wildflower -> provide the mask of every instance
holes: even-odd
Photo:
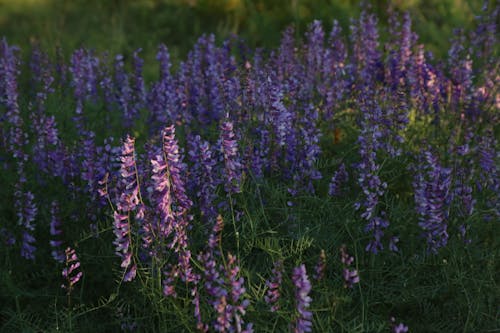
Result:
[[[61,287],[66,290],[68,295],[71,294],[74,287],[79,281],[83,275],[80,269],[80,262],[78,258],[74,249],[68,247],[65,251],[65,257],[66,267],[63,269],[62,274],[66,281]]]
[[[311,291],[311,285],[308,277],[306,271],[305,265],[303,264],[293,269],[292,280],[296,288],[295,295],[296,304],[297,308],[298,316],[295,323],[294,331],[295,333],[310,332],[312,331],[312,312],[306,309],[310,308],[309,307],[312,300],[309,296],[309,292]]]
[[[38,209],[34,201],[34,196],[31,192],[21,193],[19,182],[16,186],[15,196],[16,200],[15,204],[17,209],[18,222],[23,228],[21,251],[21,256],[27,259],[32,260],[36,259],[34,253],[36,249],[34,245],[35,239],[33,235],[35,228],[34,222],[38,211]]]
[[[346,164],[342,163],[334,174],[330,181],[329,190],[328,194],[331,196],[337,196],[341,194],[341,187],[348,179],[348,174],[346,170],[345,165]]]
[[[351,270],[349,267],[354,263],[354,257],[350,256],[347,252],[347,249],[345,245],[342,245],[340,249],[341,257],[341,261],[343,265],[343,269],[342,276],[344,280],[344,287],[347,288],[353,288],[353,284],[359,283],[360,279],[359,278],[358,271],[355,269]]]
[[[52,257],[57,261],[61,263],[65,261],[65,255],[62,250],[61,246],[64,242],[60,239],[60,235],[62,234],[60,217],[59,216],[59,205],[57,201],[53,201],[51,205],[51,209],[50,211],[51,215],[50,230],[50,234],[55,238],[50,240],[50,245],[53,249],[51,253]]]
[[[233,129],[233,123],[228,120],[223,122],[220,129],[221,131],[221,149],[224,157],[225,169],[225,189],[228,194],[241,193],[241,179],[242,167],[238,155],[238,146]]]
[[[405,324],[401,323],[400,323],[396,325],[396,319],[393,317],[390,318],[390,319],[392,326],[392,333],[404,333],[408,332],[409,328]]]
[[[319,257],[318,262],[315,268],[315,273],[313,277],[315,280],[319,281],[323,279],[325,275],[326,263],[326,255],[324,250],[322,249]]]
[[[135,277],[137,268],[132,257],[132,249],[130,248],[132,240],[131,219],[130,213],[134,212],[141,201],[140,196],[140,190],[136,172],[134,139],[128,136],[123,144],[120,160],[121,161],[120,172],[121,177],[119,184],[121,191],[117,204],[117,211],[114,212],[114,221],[113,228],[116,239],[113,243],[116,247],[116,254],[120,256],[122,260],[121,267],[124,268],[124,281],[132,281]]]
[[[424,160],[421,167],[425,173],[421,171],[416,174],[414,182],[416,210],[420,216],[418,225],[424,230],[424,235],[427,241],[429,250],[436,253],[439,248],[445,246],[448,240],[447,222],[448,210],[451,198],[451,169],[442,167],[437,158],[431,151],[424,152]]]
[[[280,290],[282,281],[283,265],[283,261],[279,260],[273,263],[272,275],[271,279],[266,281],[266,285],[268,288],[266,295],[264,299],[267,304],[271,305],[271,312],[276,312],[279,308],[278,302],[281,295]]]

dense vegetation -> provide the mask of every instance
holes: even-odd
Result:
[[[500,292],[498,284],[500,200],[499,154],[499,74],[497,22],[499,7],[484,6],[467,29],[455,30],[445,57],[435,57],[419,40],[412,26],[412,15],[395,10],[388,14],[383,38],[379,37],[378,15],[365,6],[346,28],[335,20],[327,30],[319,20],[309,23],[302,39],[293,27],[285,28],[277,48],[257,48],[234,35],[219,44],[213,34],[202,35],[184,58],[172,62],[167,45],[158,45],[155,64],[146,64],[139,49],[125,55],[88,48],[45,52],[38,41],[19,49],[11,39],[0,42],[0,289],[0,330],[6,332],[106,332],[127,331],[160,332],[486,332],[498,329]]]

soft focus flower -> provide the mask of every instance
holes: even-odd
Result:
[[[340,246],[341,261],[343,266],[342,276],[344,280],[344,288],[353,288],[354,284],[358,284],[360,280],[357,269],[352,269],[348,268],[354,263],[354,258],[347,253],[347,249],[345,245]]]
[[[57,201],[52,201],[51,207],[50,214],[51,212],[50,233],[52,237],[50,241],[50,245],[53,249],[51,253],[52,257],[57,261],[61,263],[65,261],[65,255],[63,252],[61,247],[63,243],[61,236],[62,235],[61,224],[59,213],[59,205]]]
[[[70,295],[76,283],[78,283],[83,275],[80,268],[80,262],[78,258],[74,249],[68,247],[65,251],[65,257],[66,267],[62,270],[62,275],[66,281],[62,286],[63,289],[66,289],[68,295]]]
[[[322,249],[320,253],[320,254],[317,265],[315,267],[315,272],[313,278],[318,281],[322,280],[323,279],[325,275],[326,265],[326,254],[324,250]]]
[[[230,194],[241,193],[242,171],[242,167],[239,159],[238,150],[238,144],[233,129],[233,123],[230,121],[226,121],[222,123],[220,130],[221,132],[221,149],[223,154],[225,167],[225,181],[224,185],[227,193]]]
[[[309,307],[312,300],[309,294],[312,288],[308,277],[306,271],[305,265],[303,264],[293,269],[292,280],[296,288],[295,291],[296,309],[297,307],[298,316],[296,320],[295,325],[293,329],[295,333],[310,332],[312,331],[312,312],[308,310]]]
[[[271,312],[276,312],[279,308],[278,302],[281,295],[280,290],[282,281],[283,267],[283,261],[279,260],[273,263],[272,275],[271,279],[266,281],[267,290],[264,298],[265,302],[271,306]]]

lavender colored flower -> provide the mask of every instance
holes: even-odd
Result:
[[[389,249],[394,252],[399,252],[399,247],[398,249],[397,243],[399,243],[399,237],[395,236],[392,236],[389,243]]]
[[[348,180],[348,174],[346,170],[345,165],[346,164],[342,163],[332,177],[330,182],[328,195],[333,196],[337,196],[341,194],[341,188],[344,183]]]
[[[354,262],[354,257],[350,256],[347,252],[347,248],[345,244],[343,244],[340,248],[341,257],[341,261],[345,266],[349,266],[353,264]]]
[[[162,281],[163,289],[163,293],[166,297],[167,296],[177,297],[177,293],[175,287],[175,282],[178,278],[179,274],[179,270],[177,265],[172,265],[168,264],[164,272],[165,277]]]
[[[335,109],[341,104],[348,93],[349,82],[353,79],[347,77],[348,73],[347,66],[347,48],[342,36],[342,29],[338,21],[334,19],[332,26],[327,45],[330,46],[325,49],[324,57],[323,76],[324,84],[319,86],[319,89],[322,93],[325,104],[325,110],[324,115],[325,119],[329,124],[333,124],[332,119]]]
[[[121,267],[125,270],[123,280],[127,282],[135,279],[137,266],[134,262],[131,246],[132,240],[132,236],[131,215],[142,201],[140,197],[140,189],[138,181],[135,158],[135,146],[134,148],[135,139],[128,136],[122,146],[120,173],[121,178],[119,184],[121,190],[114,214],[114,222],[113,227],[116,240],[112,243],[117,247],[115,248],[116,254],[122,259]]]
[[[175,216],[172,208],[173,198],[172,199],[171,183],[169,178],[167,162],[162,154],[158,154],[151,160],[152,168],[152,174],[151,178],[154,190],[153,199],[160,217],[156,232],[159,240],[167,238],[173,230],[173,227],[175,223]]]
[[[357,209],[364,208],[361,217],[367,221],[365,228],[365,232],[372,232],[374,237],[367,246],[366,250],[375,254],[382,250],[383,246],[381,240],[384,234],[383,230],[387,228],[389,224],[383,217],[383,212],[378,216],[377,208],[379,204],[379,199],[383,194],[387,184],[381,180],[378,174],[380,167],[376,162],[376,152],[374,147],[376,143],[379,134],[375,129],[372,133],[366,126],[362,133],[358,138],[360,146],[360,154],[363,160],[356,166],[359,170],[358,182],[361,187],[365,197],[363,201],[356,203],[355,208]]]
[[[301,266],[295,267],[293,271],[292,280],[296,288],[295,293],[295,297],[298,315],[294,325],[293,331],[296,333],[308,332],[312,332],[312,312],[308,310],[309,307],[312,300],[309,294],[311,290],[311,284],[307,275],[306,269],[304,263]]]
[[[199,294],[197,285],[196,285],[192,288],[191,293],[191,295],[193,299],[193,301],[192,302],[195,308],[194,311],[194,315],[196,319],[197,322],[196,327],[198,331],[203,332],[208,332],[209,328],[207,324],[203,323],[201,314],[200,303],[200,296]]]
[[[358,271],[354,269],[352,270],[345,268],[344,267],[342,275],[345,282],[344,287],[352,289],[354,285],[355,284],[359,283],[360,279],[359,278]]]
[[[36,247],[32,244],[36,241],[33,235],[35,228],[34,224],[38,209],[34,201],[34,195],[30,192],[21,193],[21,185],[19,182],[16,186],[15,194],[16,200],[15,205],[17,210],[18,224],[22,226],[23,230],[21,248],[21,256],[30,260],[35,260],[35,254]]]
[[[225,181],[224,185],[226,191],[229,195],[241,192],[242,172],[242,168],[238,154],[238,145],[233,129],[233,123],[230,121],[226,121],[221,124],[220,132],[221,130],[221,150],[224,158],[225,168]]]
[[[12,246],[16,243],[16,239],[13,233],[8,230],[7,229],[2,227],[1,229],[0,227],[0,238],[3,242],[4,245],[8,246]]]
[[[341,261],[343,265],[343,269],[342,276],[344,280],[344,288],[353,288],[354,284],[359,283],[360,279],[359,278],[358,272],[356,269],[352,269],[348,268],[354,263],[354,258],[347,253],[347,249],[345,245],[340,246]]]
[[[292,169],[294,172],[293,178],[296,189],[305,191],[307,193],[314,193],[315,191],[312,181],[317,180],[322,178],[321,172],[317,169],[316,164],[321,152],[319,142],[321,134],[318,128],[318,110],[311,103],[305,108],[304,115],[299,120],[299,124],[298,135],[299,139],[292,135],[287,138],[287,156],[294,156],[288,159],[291,160],[296,159],[291,163],[296,167]],[[298,147],[292,151],[291,147],[294,147],[294,144],[298,144]]]
[[[243,317],[249,304],[248,300],[242,298],[245,292],[244,283],[244,279],[239,276],[240,267],[238,267],[236,257],[228,253],[226,265],[217,265],[215,254],[211,249],[198,255],[198,260],[202,263],[204,268],[203,272],[205,280],[204,286],[206,291],[209,296],[208,302],[213,308],[218,316],[213,324],[215,331],[222,332],[253,332],[252,324],[247,324],[243,328],[244,322]]]
[[[32,159],[41,171],[49,174],[52,168],[53,170],[53,165],[50,161],[50,155],[53,154],[59,143],[59,137],[56,120],[54,116],[48,116],[44,115],[36,116],[33,115],[31,118],[33,131],[38,134],[35,140],[32,151]]]
[[[186,166],[180,153],[178,143],[175,137],[175,129],[174,124],[165,128],[163,132],[163,150],[166,156],[169,170],[169,175],[171,180],[173,192],[178,205],[180,208],[180,214],[182,215],[192,207],[192,201],[187,197],[185,186],[185,174]]]
[[[5,38],[0,43],[1,58],[0,56],[0,105],[5,105],[6,109],[6,114],[0,116],[1,121],[6,120],[10,127],[6,133],[8,135],[4,140],[8,146],[8,150],[12,155],[16,159],[23,162],[27,160],[28,156],[22,148],[27,144],[27,136],[23,129],[23,123],[18,102],[18,87],[17,78],[20,72],[18,68],[19,66],[19,60],[17,56],[19,49],[15,46],[9,46]]]
[[[214,225],[211,234],[209,235],[208,242],[208,248],[215,251],[217,246],[221,246],[222,235],[222,231],[224,226],[224,222],[222,216],[218,214],[216,221]]]
[[[76,128],[79,134],[85,130],[85,118],[83,113],[84,103],[87,99],[91,98],[95,101],[97,98],[97,68],[99,64],[98,58],[93,55],[91,51],[79,49],[72,54],[71,63],[69,70],[72,75],[72,84],[74,88],[74,95],[76,102],[76,107],[74,119]]]
[[[133,64],[134,68],[133,85],[133,94],[135,103],[134,108],[134,113],[138,113],[143,106],[146,98],[146,88],[144,80],[142,73],[143,70],[144,60],[140,58],[139,53],[143,50],[138,48],[133,54]]]
[[[65,259],[65,255],[61,247],[63,243],[61,239],[62,232],[61,227],[61,222],[59,214],[59,205],[57,201],[53,201],[51,204],[51,208],[50,211],[51,215],[50,230],[50,234],[53,238],[50,241],[50,245],[53,249],[51,253],[52,257],[58,262],[63,263]]]
[[[123,115],[123,124],[125,128],[130,128],[133,124],[133,122],[137,116],[137,112],[134,108],[133,103],[132,88],[130,87],[129,76],[126,72],[124,68],[124,57],[121,55],[117,55],[115,58],[114,68],[115,66],[115,79],[116,101],[118,105],[119,110]]]
[[[424,234],[430,251],[436,253],[438,249],[446,245],[449,237],[447,220],[449,207],[451,199],[451,169],[446,168],[441,166],[436,156],[430,151],[424,152],[424,160],[418,170],[424,170],[417,173],[413,184],[414,188],[416,208],[417,212],[420,216],[419,221],[419,226],[424,230]]]
[[[175,135],[175,128],[173,125],[166,128],[163,133],[163,150],[166,157],[168,168],[168,174],[170,178],[172,192],[176,204],[174,229],[175,231],[173,242],[168,246],[175,249],[178,254],[179,264],[181,271],[181,278],[185,281],[192,281],[194,278],[190,264],[190,260],[188,259],[191,255],[189,250],[187,250],[188,244],[187,232],[192,216],[188,213],[193,203],[186,194],[185,183],[185,174],[186,166],[183,162],[179,150],[178,144]]]
[[[376,16],[365,11],[363,11],[358,22],[353,21],[351,24],[351,36],[353,47],[353,62],[357,68],[357,80],[360,85],[361,92],[365,92],[371,89],[372,84],[381,77],[381,54],[378,49],[379,43],[379,37],[377,27],[378,22]]]
[[[307,32],[306,33],[307,43],[305,46],[307,52],[305,61],[306,65],[306,77],[307,82],[304,86],[309,90],[305,95],[313,96],[315,89],[320,83],[323,78],[320,75],[323,68],[324,54],[325,53],[324,46],[324,38],[325,36],[321,21],[316,20],[311,23]]]
[[[67,294],[70,295],[75,286],[79,281],[83,275],[83,274],[80,268],[80,262],[78,258],[74,249],[68,247],[65,251],[65,260],[66,266],[61,273],[65,280],[65,283],[61,287],[66,290]]]
[[[396,324],[396,319],[393,317],[392,316],[390,320],[392,325],[391,326],[392,333],[407,333],[409,329],[406,325],[402,323]]]
[[[272,275],[271,279],[266,281],[266,285],[268,288],[266,294],[264,298],[265,302],[271,306],[270,311],[275,312],[279,310],[279,306],[278,302],[281,295],[280,290],[282,282],[283,266],[283,261],[279,260],[273,263]]]
[[[231,316],[231,320],[234,324],[229,330],[229,332],[242,332],[242,326],[244,323],[242,316],[245,316],[246,310],[250,303],[248,299],[242,299],[243,294],[247,291],[244,287],[244,278],[239,275],[240,268],[237,264],[237,260],[235,256],[228,254],[227,259],[226,278],[230,287],[230,307],[228,306]],[[243,332],[252,332],[252,324],[247,324],[247,325]]]
[[[217,161],[209,144],[207,141],[202,141],[200,136],[196,135],[189,140],[190,148],[188,154],[193,166],[191,171],[190,184],[191,191],[195,192],[204,222],[213,221],[217,215],[217,212],[215,208],[216,192],[216,188],[220,182],[219,169],[217,165]]]
[[[408,332],[408,326],[407,326],[402,323],[398,323],[400,324],[393,326],[393,333],[404,333]]]
[[[322,249],[319,257],[318,262],[315,267],[315,272],[313,276],[313,277],[316,281],[320,281],[324,279],[326,267],[326,254],[324,250]]]

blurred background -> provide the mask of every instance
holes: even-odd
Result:
[[[322,20],[326,31],[330,28],[333,19],[337,19],[347,32],[350,18],[358,15],[361,7],[359,0],[0,0],[0,37],[5,36],[10,43],[26,48],[34,41],[39,41],[44,49],[51,52],[60,45],[67,54],[77,47],[86,46],[99,52],[107,50],[112,53],[129,54],[138,48],[142,48],[146,64],[153,59],[158,44],[165,43],[176,60],[185,55],[199,36],[204,33],[215,33],[219,41],[235,33],[245,39],[251,47],[277,47],[283,28],[294,23],[298,36],[302,35],[309,23],[315,19]],[[453,29],[457,27],[469,28],[472,24],[474,16],[480,13],[483,0],[374,0],[368,1],[380,19],[381,35],[383,39],[388,16],[391,11],[409,11],[412,15],[415,31],[419,34],[421,43],[425,43],[438,57],[446,54]]]

